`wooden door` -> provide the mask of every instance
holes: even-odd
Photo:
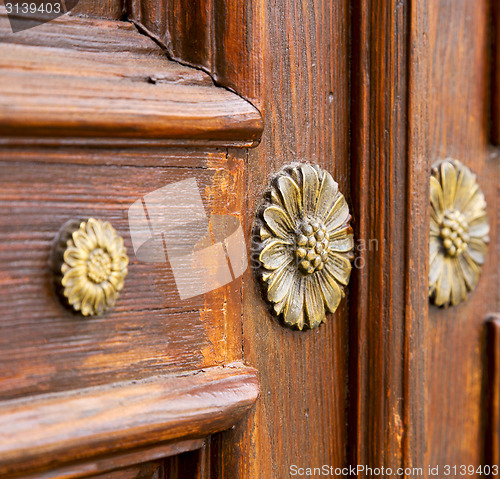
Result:
[[[498,100],[498,8],[487,0],[346,1],[186,0],[165,3],[154,0],[105,1],[80,0],[68,15],[13,33],[4,6],[0,11],[0,417],[0,473],[1,477],[102,478],[273,478],[356,475],[360,477],[480,477],[499,463],[500,336],[495,318],[500,312],[498,214],[499,209]],[[317,328],[296,330],[271,314],[265,291],[251,265],[255,219],[272,179],[284,166],[311,163],[331,174],[348,203],[355,238],[350,279],[338,308]],[[143,261],[136,250],[128,211],[134,203],[147,210],[147,195],[167,186],[195,179],[205,214],[235,217],[243,227],[249,264],[242,275],[235,274],[237,258],[225,247],[232,280],[204,294],[182,298],[175,265],[166,252],[165,261]],[[489,226],[489,245],[478,285],[457,305],[439,308],[429,299],[430,245],[433,239],[430,187],[432,165],[451,157],[471,170],[484,194]],[[103,315],[88,316],[54,291],[54,251],[68,221],[84,222],[91,218],[110,223],[123,239],[129,258],[125,282],[114,305]]]

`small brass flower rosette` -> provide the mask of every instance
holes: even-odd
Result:
[[[59,234],[54,247],[52,263],[56,291],[64,304],[71,309],[85,316],[101,315],[114,305],[124,285],[124,279],[127,274],[128,258],[122,237],[118,235],[110,223],[93,218],[83,221],[71,221],[65,224]]]
[[[325,321],[326,313],[335,311],[345,294],[344,289],[349,281],[354,246],[352,229],[349,224],[351,218],[346,200],[339,191],[338,185],[328,172],[315,165],[303,164],[292,164],[281,170],[272,180],[255,220],[252,249],[256,275],[262,286],[264,298],[269,303],[272,312],[280,318],[285,325],[296,329],[315,328]]]
[[[474,290],[478,283],[482,266],[485,261],[487,250],[489,227],[484,196],[476,181],[476,176],[465,166],[457,160],[447,159],[432,167],[430,182],[430,247],[429,296],[435,305],[445,307],[458,304],[467,299],[467,293]]]

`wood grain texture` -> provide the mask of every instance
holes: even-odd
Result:
[[[430,307],[423,348],[426,353],[427,415],[427,444],[425,463],[442,466],[446,464],[464,464],[478,466],[484,463],[486,416],[484,397],[486,385],[486,340],[484,320],[490,312],[499,310],[499,228],[498,224],[500,163],[497,150],[490,148],[489,102],[488,87],[490,63],[489,38],[490,2],[483,0],[472,2],[464,0],[457,1],[439,0],[426,3],[429,49],[431,53],[430,84],[426,94],[429,123],[428,131],[429,157],[431,163],[447,157],[456,158],[472,170],[485,196],[490,227],[490,245],[477,289],[470,294],[466,302],[448,309]]]
[[[422,466],[425,447],[422,380],[424,375],[421,347],[427,307],[427,207],[428,203],[427,168],[428,161],[425,148],[426,112],[418,93],[425,88],[426,50],[422,33],[425,29],[425,16],[421,15],[419,2],[392,2],[367,1],[356,2],[353,9],[352,76],[352,171],[353,207],[355,218],[355,236],[369,246],[360,249],[358,260],[361,266],[350,283],[353,294],[351,314],[351,362],[350,463],[389,467],[394,471],[399,467]]]
[[[164,462],[165,479],[210,479],[209,458],[207,445],[205,445],[198,450],[185,453],[170,457]]]
[[[128,0],[128,6],[130,19],[164,46],[171,58],[184,64],[200,68],[208,72],[217,84],[236,92],[250,101],[263,113],[265,106],[263,92],[264,30],[265,0],[250,1],[246,0],[184,0],[172,2],[165,0]]]
[[[491,71],[491,124],[491,138],[493,143],[498,145],[500,142],[500,5],[498,1],[493,0],[490,5],[491,11],[492,37],[492,59],[490,67]]]
[[[159,462],[149,462],[125,468],[99,475],[93,476],[88,479],[163,479],[169,476],[165,476],[165,472],[163,468],[163,464],[160,460]]]
[[[262,395],[251,414],[238,425],[212,441],[212,477],[229,477],[279,479],[290,476],[290,466],[294,464],[300,467],[328,464],[335,467],[345,465],[347,461],[347,411],[348,299],[343,300],[336,313],[328,317],[327,322],[316,330],[304,332],[293,331],[283,327],[270,315],[251,272],[244,274],[243,299],[243,324],[244,360],[258,369]],[[265,83],[264,103],[266,124],[261,145],[257,149],[249,151],[246,214],[246,233],[250,234],[254,214],[271,175],[285,164],[297,161],[307,161],[318,164],[330,172],[344,195],[350,198],[349,121],[349,50],[350,18],[348,1],[293,3],[285,1],[273,1],[266,4],[264,46],[249,44],[250,50],[263,48],[266,59],[263,72]]]
[[[241,278],[207,295],[181,301],[169,263],[144,263],[135,258],[128,229],[127,210],[134,201],[157,188],[189,178],[196,178],[208,213],[240,215],[243,185],[241,161],[227,160],[224,151],[209,154],[180,152],[160,156],[90,151],[87,157],[82,150],[77,153],[54,151],[21,152],[9,150],[0,152],[0,282],[2,286],[0,297],[0,362],[2,366],[0,397],[5,398],[84,387],[122,379],[139,379],[168,370],[201,367],[230,362],[241,358],[240,302],[239,297]],[[110,222],[124,238],[131,259],[125,285],[115,308],[106,316],[86,320],[64,309],[52,292],[49,261],[52,244],[61,226],[71,218],[97,217]]]
[[[486,319],[487,347],[487,385],[485,405],[487,409],[487,425],[485,433],[485,449],[484,464],[491,465],[496,465],[500,464],[500,313],[489,315]],[[500,474],[492,474],[491,477],[497,479]]]
[[[22,479],[77,479],[87,477],[94,477],[95,474],[104,475],[116,470],[134,470],[142,472],[141,465],[160,461],[163,468],[163,463],[167,461],[169,457],[180,455],[189,451],[195,451],[202,448],[207,440],[203,439],[189,439],[140,448],[96,459],[73,463],[53,468],[47,471],[33,473],[35,474],[22,475]]]
[[[256,400],[259,392],[256,370],[234,363],[224,368],[212,368],[151,378],[147,380],[112,384],[98,388],[82,389],[68,393],[44,395],[22,401],[0,401],[0,474],[6,479],[34,469],[42,470],[60,465],[69,459],[83,459],[173,440],[202,437],[230,427],[240,420]],[[43,427],[39,427],[40,418],[43,418]]]
[[[94,142],[100,138],[199,140],[218,141],[225,145],[234,141],[251,145],[259,139],[262,128],[261,114],[248,102],[224,89],[215,87],[210,77],[202,72],[184,67],[165,58],[163,51],[151,40],[137,32],[132,23],[112,22],[64,16],[36,28],[12,34],[2,6],[0,18],[0,51],[1,80],[0,136],[92,138]]]
[[[113,20],[119,20],[123,19],[125,12],[124,0],[79,0],[76,6],[71,10],[70,14],[76,16],[80,16]]]

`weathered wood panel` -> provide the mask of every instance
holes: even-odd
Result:
[[[500,163],[497,150],[490,148],[489,109],[488,88],[491,58],[489,44],[490,1],[480,0],[476,2],[440,0],[427,2],[430,73],[430,86],[426,94],[429,111],[428,141],[430,162],[449,157],[456,158],[471,169],[484,193],[487,204],[491,241],[479,284],[464,303],[448,309],[429,307],[429,319],[425,333],[427,401],[427,446],[425,463],[437,465],[479,465],[484,463],[486,418],[487,409],[485,404],[486,340],[484,321],[488,313],[497,311],[499,298],[498,227]]]
[[[94,20],[64,16],[25,32],[12,33],[3,7],[0,11],[0,81],[1,87],[0,136],[79,138],[120,138],[129,140],[202,140],[227,144],[232,141],[243,142],[250,146],[259,139],[262,128],[262,116],[250,103],[222,88],[216,88],[207,74],[180,65],[167,59],[163,51],[150,39],[139,33],[131,23]]]
[[[143,263],[135,257],[130,238],[127,211],[133,202],[160,187],[188,178],[196,179],[208,213],[240,215],[243,183],[241,162],[226,159],[225,152],[207,154],[186,153],[178,157],[173,151],[170,168],[168,156],[147,155],[144,160],[150,167],[138,166],[143,162],[140,156],[92,151],[87,157],[80,150],[72,159],[72,152],[50,151],[32,153],[4,149],[0,154],[0,282],[2,286],[0,297],[0,362],[2,366],[0,397],[5,398],[105,383],[110,380],[140,378],[169,369],[195,368],[241,359],[241,340],[239,291],[241,279],[207,295],[181,301],[169,263]],[[103,317],[83,318],[63,308],[52,291],[49,260],[53,242],[61,226],[69,219],[95,217],[110,221],[124,238],[130,259],[129,272],[116,307]]]
[[[343,300],[338,310],[317,330],[302,332],[286,329],[270,315],[250,270],[244,276],[243,299],[244,360],[258,369],[262,395],[253,412],[236,427],[212,442],[213,477],[278,478],[289,477],[291,464],[301,467],[328,464],[335,467],[347,464],[347,388],[349,299]],[[349,113],[349,42],[350,28],[349,1],[295,3],[271,1],[266,4],[264,45],[250,43],[248,49],[253,52],[264,51],[266,58],[262,76],[265,82],[263,101],[266,113],[266,126],[261,146],[249,151],[246,214],[246,233],[250,234],[253,217],[271,175],[285,164],[298,161],[317,163],[330,172],[350,202]]]
[[[236,423],[254,403],[259,393],[256,370],[235,363],[228,366],[148,378],[147,380],[113,383],[103,387],[81,389],[73,392],[43,395],[21,401],[0,401],[0,472],[5,479],[25,472],[56,467],[68,460],[82,460],[101,455],[106,456],[129,449],[189,438],[201,438],[229,427]],[[43,418],[42,427],[39,418]]]
[[[216,83],[236,92],[250,101],[263,113],[266,106],[264,91],[264,62],[266,49],[265,34],[265,2],[261,0],[184,0],[172,2],[165,0],[129,0],[128,5],[129,18],[164,46],[171,58],[185,64],[201,68],[209,73]]]

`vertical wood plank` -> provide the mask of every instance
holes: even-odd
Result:
[[[438,0],[427,2],[429,54],[430,58],[429,86],[426,97],[429,111],[429,156],[431,163],[449,157],[458,159],[472,170],[485,196],[487,213],[490,225],[490,242],[478,286],[462,304],[446,309],[430,306],[424,342],[426,358],[427,412],[427,445],[425,463],[439,466],[464,464],[478,467],[484,463],[485,439],[485,416],[484,393],[486,384],[485,369],[486,338],[484,320],[488,313],[497,310],[499,298],[499,254],[498,239],[500,162],[497,149],[491,148],[489,119],[490,101],[488,90],[491,57],[489,48],[490,0]]]
[[[395,469],[399,467],[422,466],[424,445],[422,404],[424,397],[422,382],[424,370],[421,349],[427,306],[426,288],[427,216],[428,195],[426,142],[425,138],[426,112],[420,96],[426,85],[424,32],[425,22],[424,2],[408,2],[360,0],[353,4],[352,79],[352,184],[356,236],[370,246],[359,251],[358,261],[362,266],[354,277],[352,287],[350,389],[351,393],[350,428],[350,463]]]
[[[500,144],[500,2],[497,0],[491,0],[492,32],[492,55],[491,70],[492,74],[491,83],[491,91],[492,95],[491,102],[491,118],[492,122],[491,129],[491,137],[494,144]]]
[[[124,0],[79,0],[76,6],[71,11],[71,15],[79,15],[87,17],[103,18],[111,20],[121,20],[124,14]]]
[[[484,465],[500,465],[500,314],[492,314],[487,319],[487,375],[488,379],[487,384],[487,400],[486,404],[487,410],[487,421],[485,459]],[[492,474],[491,477],[497,479],[500,474]]]
[[[167,0],[128,0],[128,11],[131,19],[163,45],[171,58],[184,64],[203,69],[209,73],[217,84],[235,91],[250,101],[263,113],[264,109],[262,76],[263,66],[265,0],[184,0],[172,2]]]
[[[255,409],[237,426],[217,437],[212,443],[213,477],[230,477],[280,479],[291,476],[293,466],[301,467],[342,466],[347,463],[347,396],[348,318],[349,298],[344,299],[336,313],[328,317],[325,324],[313,331],[294,331],[284,328],[270,315],[250,270],[244,276],[243,301],[243,341],[245,362],[258,368],[261,393]],[[247,167],[248,174],[246,214],[246,231],[249,236],[255,212],[271,175],[285,164],[298,161],[316,163],[330,171],[348,200],[350,195],[349,122],[349,60],[350,12],[349,1],[324,2],[320,0],[292,3],[286,0],[277,0],[266,3],[264,46],[250,42],[248,49],[257,54],[260,47],[266,59],[262,76],[265,80],[263,100],[266,112],[266,124],[261,146],[248,152]]]

